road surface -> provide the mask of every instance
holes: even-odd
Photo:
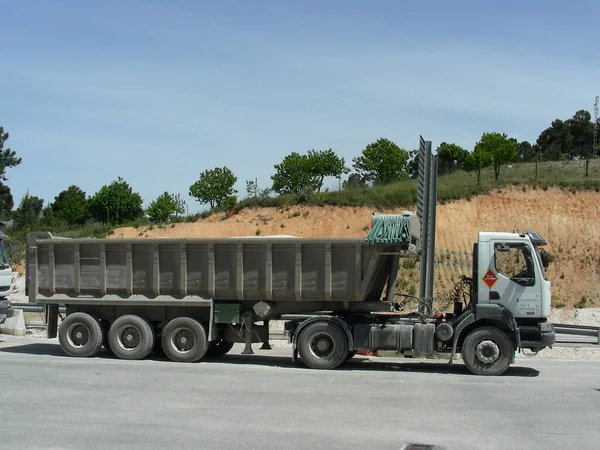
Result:
[[[504,376],[491,378],[470,375],[460,362],[452,366],[440,362],[355,358],[341,370],[315,371],[291,362],[289,348],[260,351],[254,356],[239,356],[240,347],[220,360],[190,364],[177,364],[158,358],[141,361],[114,360],[107,352],[91,360],[65,357],[55,341],[0,336],[0,448],[13,449],[246,449],[363,449],[400,450],[409,442],[436,445],[443,449],[600,449],[600,362],[541,360],[520,357]]]

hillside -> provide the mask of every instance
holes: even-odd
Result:
[[[436,295],[451,288],[461,275],[470,273],[470,255],[472,242],[476,239],[478,231],[521,231],[531,228],[541,233],[549,243],[547,250],[555,257],[547,273],[553,284],[553,304],[558,307],[570,305],[587,306],[600,305],[600,194],[593,192],[580,192],[555,188],[539,189],[511,187],[494,191],[489,194],[476,196],[469,200],[457,200],[438,205],[436,248]],[[365,237],[370,227],[373,208],[366,207],[302,206],[290,206],[278,208],[248,208],[230,216],[220,213],[193,223],[174,224],[156,227],[117,228],[111,236],[121,238],[148,237],[223,237],[282,234],[304,237]],[[402,288],[408,290],[417,286],[417,269],[407,264],[401,269]],[[400,208],[376,211],[401,213],[405,209],[414,210],[414,205]]]

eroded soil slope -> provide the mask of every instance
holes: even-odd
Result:
[[[511,188],[465,200],[438,205],[436,247],[436,293],[445,292],[461,275],[470,273],[470,255],[472,243],[476,240],[478,231],[521,231],[532,229],[541,233],[549,243],[547,250],[555,257],[548,272],[553,285],[554,306],[581,304],[587,306],[600,305],[600,194],[593,192],[573,192],[557,189],[531,189]],[[127,238],[144,237],[225,237],[282,234],[303,237],[365,237],[370,229],[372,212],[394,212],[399,213],[406,209],[414,210],[413,206],[383,211],[376,211],[372,208],[308,207],[295,207],[279,209],[246,209],[235,215],[217,214],[194,223],[168,225],[163,227],[122,228],[115,230],[113,237]],[[402,288],[407,290],[417,285],[417,270],[406,265],[401,270]]]

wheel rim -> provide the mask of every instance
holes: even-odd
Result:
[[[484,340],[479,343],[476,347],[475,352],[477,358],[481,363],[489,365],[492,364],[498,360],[500,356],[500,350],[497,344],[490,340]]]
[[[184,327],[176,328],[171,335],[170,343],[173,350],[181,354],[189,353],[194,347],[196,343],[196,338],[193,332],[189,329]]]
[[[90,332],[89,328],[85,325],[81,323],[74,323],[68,327],[67,332],[67,339],[69,343],[72,347],[79,348],[83,347],[89,342],[90,336]]]
[[[310,337],[309,342],[309,350],[313,357],[318,358],[326,358],[334,354],[336,345],[334,340],[329,334],[325,333],[315,333]]]
[[[125,325],[120,328],[117,334],[117,338],[118,344],[120,348],[126,351],[131,351],[135,349],[140,345],[141,339],[141,334],[140,330],[136,327],[132,325]]]

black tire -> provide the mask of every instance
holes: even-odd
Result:
[[[136,360],[143,359],[151,353],[154,343],[155,338],[153,329],[147,321],[136,315],[125,315],[116,319],[110,326],[108,343],[111,350],[115,356],[121,359],[132,360]]]
[[[98,321],[90,315],[85,313],[77,312],[69,315],[62,321],[58,335],[60,345],[62,349],[68,356],[77,357],[90,357],[96,355],[102,346],[103,336],[103,331]]]
[[[223,356],[229,352],[233,348],[234,344],[233,342],[229,342],[224,340],[221,338],[216,340],[209,343],[207,351],[205,357],[218,357]]]
[[[495,376],[500,375],[506,371],[511,364],[512,356],[514,351],[512,342],[504,332],[494,327],[483,327],[472,330],[463,342],[461,354],[463,361],[467,367],[473,374],[480,375]]]
[[[163,328],[161,341],[163,350],[167,357],[171,360],[177,362],[195,362],[204,357],[208,349],[208,345],[207,334],[202,324],[192,318],[184,317],[180,317],[172,320]]]
[[[347,337],[344,331],[337,325],[330,322],[321,321],[310,324],[302,330],[298,338],[298,349],[300,357],[305,364],[310,368],[328,370],[335,368],[347,360],[349,353],[349,346]]]

